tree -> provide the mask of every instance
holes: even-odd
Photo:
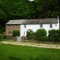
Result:
[[[33,19],[38,18],[44,18],[49,17],[47,18],[52,17],[57,17],[55,16],[60,15],[60,2],[59,4],[60,0],[34,0],[33,2],[26,0],[0,0],[0,20],[1,22],[0,25],[2,26],[6,25],[4,24],[11,19],[24,19],[22,18],[27,19],[31,19],[35,18]],[[1,24],[2,23],[3,21],[3,24]]]

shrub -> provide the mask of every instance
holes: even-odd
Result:
[[[50,30],[49,33],[48,37],[51,42],[52,40],[55,44],[55,42],[59,42],[60,40],[60,30]]]
[[[38,29],[35,34],[36,40],[41,41],[42,39],[42,37],[46,37],[47,33],[45,29]]]
[[[41,41],[48,41],[48,37],[46,36],[42,36],[41,39]]]
[[[26,36],[28,40],[34,39],[34,33],[30,28],[27,32],[27,35]]]
[[[20,36],[20,31],[18,30],[13,30],[12,33],[13,37]]]

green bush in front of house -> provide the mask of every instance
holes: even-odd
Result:
[[[20,36],[20,31],[18,30],[13,30],[12,33],[13,37]]]
[[[28,40],[30,40],[34,39],[34,32],[30,29],[28,29],[27,34],[26,36]]]
[[[47,33],[45,29],[39,29],[35,32],[33,32],[33,31],[29,29],[27,32],[27,36],[26,34],[28,40],[33,40],[31,39],[43,42],[44,41],[55,42],[53,43],[58,42],[60,42],[60,30],[49,30],[48,33],[49,33],[47,37]]]
[[[48,37],[49,41],[56,43],[54,42],[60,42],[60,30],[49,30],[49,34]]]
[[[47,33],[45,29],[38,29],[35,34],[36,40],[39,41],[43,41],[44,40],[48,38],[46,37]],[[44,38],[44,39],[43,40],[43,38]]]

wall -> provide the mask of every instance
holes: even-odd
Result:
[[[52,28],[50,28],[50,24],[42,24],[44,26],[41,28],[40,25],[40,24],[34,24],[30,25],[32,24],[26,25],[26,28],[24,28],[24,25],[21,25],[20,29],[21,27],[20,33],[21,31],[20,35],[22,36],[26,36],[27,30],[30,29],[34,31],[35,33],[37,29],[41,29],[45,29],[47,31],[47,35],[48,35],[48,31],[54,29],[59,29],[59,24],[57,23],[53,24],[52,23]]]
[[[12,36],[12,31],[15,30],[20,30],[20,25],[6,25],[6,36]]]

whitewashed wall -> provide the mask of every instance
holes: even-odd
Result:
[[[32,24],[26,25],[26,28],[24,28],[24,25],[20,25],[20,35],[22,36],[26,36],[27,30],[30,29],[34,31],[35,33],[37,29],[45,29],[47,31],[47,35],[48,35],[48,31],[52,29],[57,29],[55,30],[59,29],[59,23],[54,23],[56,24],[52,24],[52,28],[50,28],[50,24],[43,24],[43,28],[40,27],[40,24],[34,24],[30,25]],[[58,22],[59,22],[59,21],[58,20]]]

